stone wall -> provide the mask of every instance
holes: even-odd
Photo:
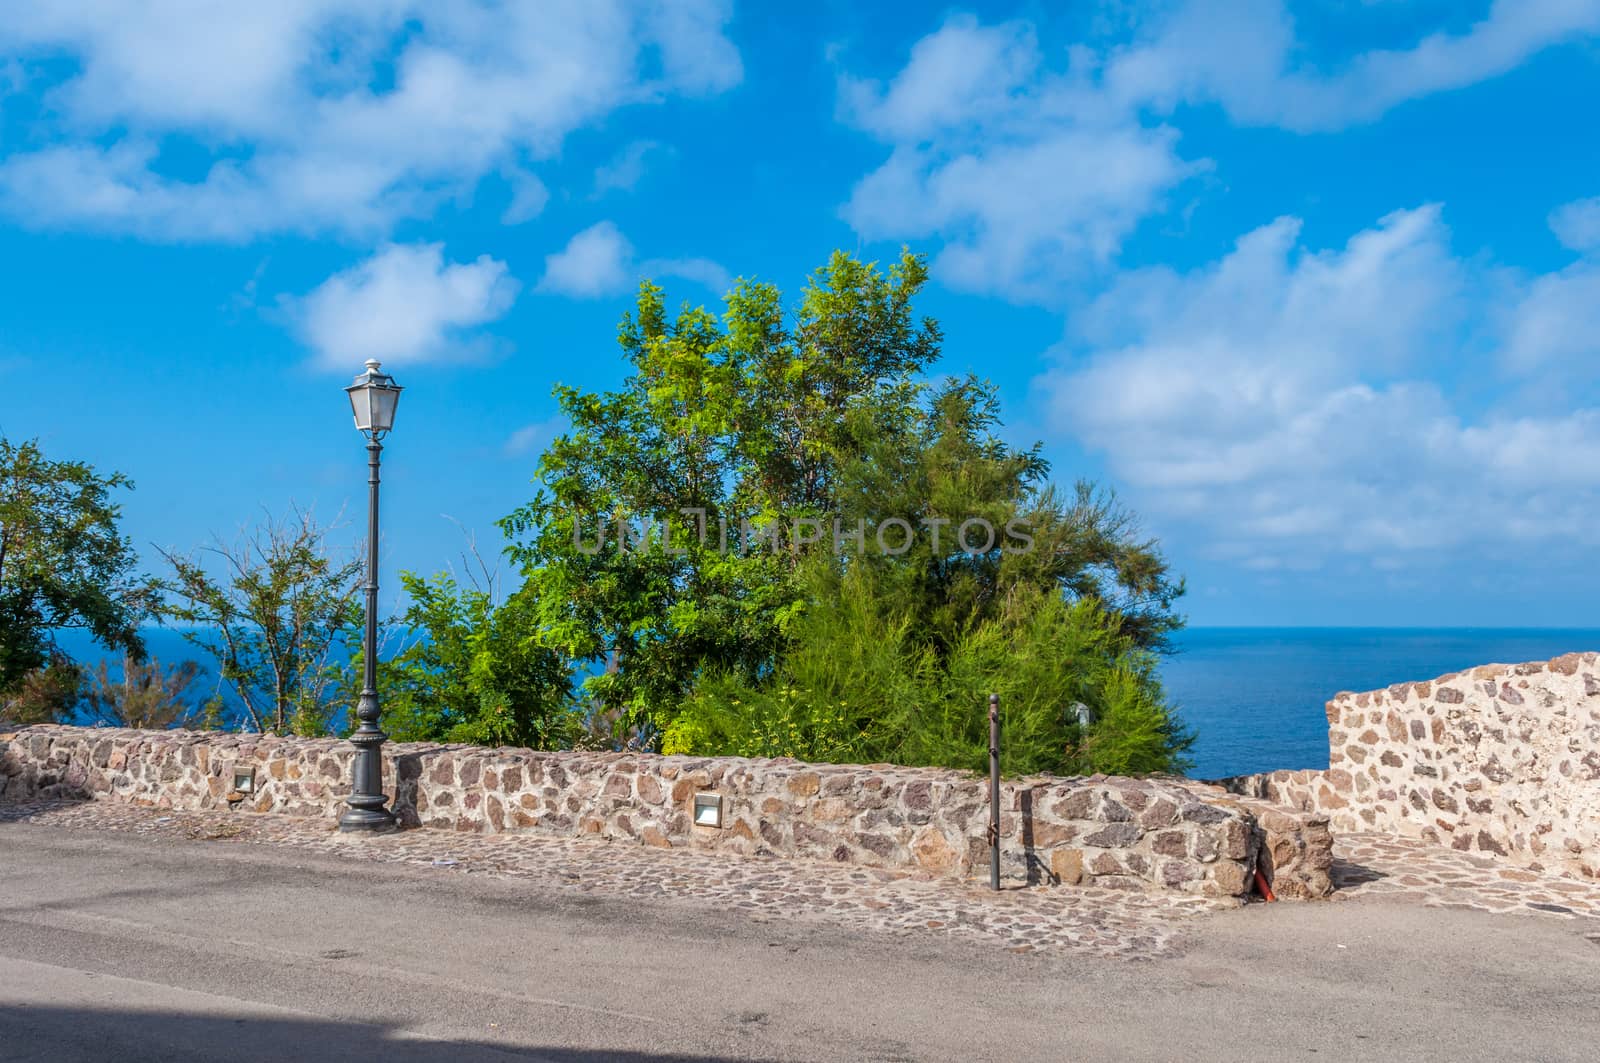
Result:
[[[938,876],[973,877],[987,872],[987,788],[979,777],[942,770],[873,766],[809,765],[788,760],[715,759],[390,743],[385,748],[385,780],[403,820],[410,826],[489,832],[529,830],[565,835],[587,834],[663,847],[684,846],[884,867],[915,867]],[[1328,843],[1325,817],[1289,813],[1258,800],[1175,779],[1093,778],[1016,780],[1002,785],[1002,847],[1004,872],[1011,881],[1163,889],[1210,895],[1248,894],[1258,862],[1276,869],[1293,897],[1325,894]],[[228,807],[230,794],[245,811],[337,819],[347,787],[351,749],[344,741],[200,732],[111,730],[40,726],[0,737],[0,798],[76,795],[179,810]],[[720,795],[722,827],[698,826],[691,821],[695,795],[707,792]],[[232,793],[236,768],[255,771],[252,793]]]
[[[1326,812],[1337,832],[1378,831],[1434,841],[1462,851],[1479,851],[1538,868],[1600,877],[1600,654],[1586,653],[1518,665],[1488,665],[1422,682],[1401,683],[1379,691],[1340,694],[1327,703],[1331,762],[1327,772],[1281,771],[1223,781],[1226,789],[1290,809]]]
[[[1262,800],[1285,808],[1307,812],[1321,812],[1335,807],[1340,799],[1328,781],[1328,772],[1321,770],[1308,769],[1304,770],[1279,770],[1218,780],[1215,784],[1232,793]],[[1348,830],[1348,826],[1339,826],[1339,830]]]
[[[1331,876],[1333,835],[1330,817],[1312,803],[1294,803],[1289,794],[1218,787],[1219,792],[1228,792],[1245,801],[1256,819],[1260,840],[1257,856],[1257,866],[1278,898],[1299,900],[1323,897],[1332,892]]]

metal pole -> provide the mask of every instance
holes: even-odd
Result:
[[[990,730],[989,753],[990,797],[990,818],[988,836],[990,847],[990,883],[993,890],[1000,890],[1000,734],[999,695],[992,692],[989,698],[989,718]]]
[[[374,437],[368,442],[369,464],[369,507],[365,629],[363,653],[364,683],[356,711],[359,726],[350,739],[356,748],[352,769],[351,795],[346,799],[349,807],[339,821],[340,831],[374,831],[395,826],[394,815],[385,807],[386,798],[382,791],[382,767],[381,748],[387,737],[378,725],[381,713],[377,689],[377,623],[379,496],[379,467],[382,444]]]

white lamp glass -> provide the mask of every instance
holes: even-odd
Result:
[[[401,386],[395,385],[393,376],[381,372],[381,363],[374,358],[366,361],[366,372],[358,376],[348,390],[356,426],[362,432],[373,437],[380,437],[392,430]]]
[[[374,387],[369,389],[373,429],[386,433],[393,427],[400,389],[396,387]]]
[[[365,388],[353,387],[347,391],[351,402],[356,426],[360,431],[366,432],[370,431],[372,422],[370,410],[370,392]]]

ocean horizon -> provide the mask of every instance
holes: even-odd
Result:
[[[1365,627],[1217,627],[1188,627],[1173,637],[1173,653],[1163,658],[1160,671],[1169,696],[1185,723],[1197,732],[1190,775],[1204,779],[1278,769],[1327,768],[1328,758],[1324,704],[1338,692],[1376,689],[1404,681],[1426,680],[1482,664],[1544,660],[1570,652],[1600,650],[1600,628],[1387,628]],[[197,686],[209,692],[217,683],[214,669],[177,629],[153,628],[145,631],[149,653],[166,664],[194,658],[208,669]],[[79,632],[65,632],[61,647],[82,664],[94,666],[109,656]]]
[[[1271,770],[1328,767],[1326,702],[1339,692],[1377,689],[1401,682],[1427,680],[1483,664],[1545,660],[1570,652],[1600,650],[1600,629],[1546,628],[1196,627],[1182,630],[1173,640],[1177,653],[1163,661],[1162,674],[1169,696],[1199,737],[1191,753],[1195,778],[1214,778]]]

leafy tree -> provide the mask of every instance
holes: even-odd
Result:
[[[141,662],[125,654],[120,677],[112,678],[107,662],[102,661],[90,676],[83,698],[88,715],[97,723],[109,726],[151,729],[194,726],[201,721],[203,711],[192,699],[190,688],[200,674],[200,665],[192,660],[164,668],[157,659]]]
[[[667,748],[697,752],[774,751],[820,759],[892,758],[919,763],[970,763],[984,696],[1025,658],[1036,662],[1027,688],[1006,701],[1019,772],[1117,763],[1151,771],[1179,766],[1186,737],[1170,718],[1154,676],[1155,655],[1180,621],[1171,608],[1184,589],[1115,498],[1084,483],[1064,495],[1052,486],[1038,447],[1016,450],[998,437],[998,401],[992,387],[974,379],[927,383],[922,377],[939,353],[939,327],[914,316],[911,302],[927,277],[921,260],[907,253],[887,271],[839,253],[810,280],[790,325],[775,287],[745,281],[729,296],[723,317],[687,306],[669,323],[659,288],[645,284],[618,337],[633,373],[617,393],[556,389],[571,428],[541,458],[536,498],[502,522],[525,576],[531,626],[542,643],[591,666],[612,653],[619,667],[584,680],[590,697],[625,709],[632,724],[665,729]],[[655,517],[658,529],[652,548],[620,548],[621,518]],[[968,520],[976,521],[976,546],[962,538]],[[1098,723],[1080,724],[1079,703]]]
[[[0,692],[15,691],[26,675],[38,669],[55,669],[47,684],[59,684],[63,677],[52,633],[63,628],[85,628],[101,644],[141,658],[144,652],[138,624],[152,615],[158,600],[152,582],[135,573],[136,556],[131,542],[118,531],[120,508],[112,499],[113,491],[134,486],[122,473],[100,476],[90,464],[47,459],[35,440],[16,445],[0,437]]]
[[[327,542],[327,531],[308,514],[297,511],[283,521],[269,517],[231,544],[219,541],[196,556],[162,552],[174,573],[163,585],[178,603],[169,609],[171,617],[190,626],[184,637],[217,660],[219,674],[237,695],[253,730],[276,733],[322,734],[344,723],[340,659],[346,649],[345,634],[363,615],[358,598],[364,564],[359,556],[336,557]],[[213,573],[201,561],[207,554],[219,572]]]
[[[556,748],[571,741],[580,723],[571,696],[571,679],[563,659],[535,639],[526,596],[496,605],[493,590],[461,586],[447,573],[426,580],[405,572],[401,577],[408,599],[407,608],[392,625],[409,634],[410,644],[380,666],[385,729],[397,740],[432,740]],[[359,673],[359,653],[351,666]]]

